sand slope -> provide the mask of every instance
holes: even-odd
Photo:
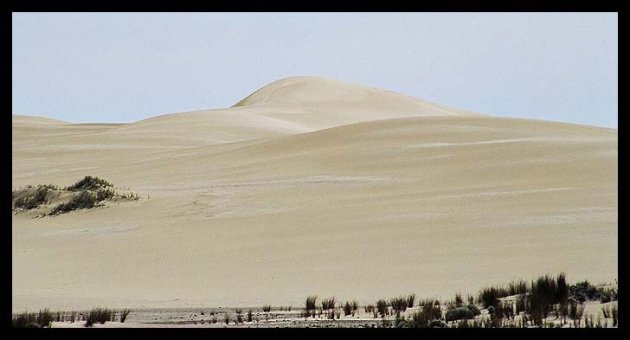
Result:
[[[567,272],[569,279],[611,280],[617,277],[617,130],[533,120],[488,117],[452,109],[389,92],[309,77],[295,77],[272,83],[228,109],[168,115],[125,125],[30,124],[27,118],[13,117],[13,187],[42,183],[70,184],[84,175],[96,175],[151,198],[50,218],[34,219],[23,214],[13,216],[13,311],[38,308],[86,308],[97,305],[137,307],[300,305],[308,293],[369,302],[412,291],[421,296],[449,296],[460,290],[476,291],[480,286],[521,277],[528,279],[543,273]]]

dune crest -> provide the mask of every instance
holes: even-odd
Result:
[[[448,107],[402,94],[375,88],[325,78],[308,76],[295,76],[281,79],[270,83],[238,102],[232,107],[271,106],[295,106],[311,112],[320,112],[338,106],[355,111],[363,111],[367,113],[382,113],[383,119],[396,117],[403,113],[415,116],[474,116],[478,114]],[[343,115],[346,112],[338,112]]]

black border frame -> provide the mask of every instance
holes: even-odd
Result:
[[[619,88],[623,89],[625,68],[623,64],[625,53],[623,47],[625,7],[620,0],[577,0],[569,1],[547,0],[524,1],[512,0],[451,0],[447,1],[433,0],[416,1],[408,0],[392,0],[381,2],[329,0],[309,1],[262,1],[248,0],[234,1],[222,0],[205,2],[192,0],[169,1],[163,0],[58,0],[10,0],[3,4],[2,25],[2,51],[5,56],[2,63],[5,104],[4,123],[0,125],[6,152],[6,164],[12,164],[11,152],[6,145],[12,144],[12,130],[7,111],[11,110],[12,91],[7,93],[6,89],[12,89],[12,42],[12,12],[232,12],[453,12],[617,12],[619,27],[618,41],[619,45]],[[221,336],[256,335],[280,336],[284,335],[297,336],[309,335],[318,336],[333,332],[343,336],[362,335],[382,336],[398,332],[400,336],[412,336],[418,333],[429,336],[453,336],[468,334],[482,336],[529,335],[557,337],[585,336],[590,338],[598,335],[619,337],[625,326],[625,311],[622,291],[619,305],[620,325],[618,329],[546,329],[542,330],[522,329],[443,329],[439,330],[429,329],[418,330],[400,329],[194,329],[102,329],[90,332],[88,336],[97,338],[121,335],[125,331],[132,335],[166,336],[178,334],[211,334]],[[11,213],[6,209],[5,213],[9,221],[2,229],[2,279],[0,300],[2,320],[1,327],[7,329],[8,336],[22,336],[46,334],[83,336],[87,333],[56,329],[39,330],[13,329],[10,324],[12,299],[12,252]],[[619,215],[618,222],[618,281],[625,282],[624,263],[624,250],[621,240],[625,240],[625,232]],[[11,204],[8,193],[1,198],[5,208]],[[7,190],[12,180],[11,170],[4,178],[8,181]],[[623,111],[623,101],[619,101],[619,112]],[[623,182],[618,178],[618,194]],[[618,127],[622,121],[618,115]],[[624,141],[619,134],[619,143]]]

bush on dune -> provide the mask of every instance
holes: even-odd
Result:
[[[81,191],[80,193],[72,197],[69,202],[60,204],[55,207],[50,213],[50,215],[55,215],[65,213],[76,210],[93,208],[98,202],[96,196],[91,193],[87,191]]]
[[[32,194],[24,196],[18,199],[14,203],[14,208],[19,208],[27,210],[34,209],[46,202],[47,195],[49,189],[43,186],[39,186]]]
[[[473,311],[467,307],[457,307],[446,312],[446,321],[466,320],[470,319],[474,317]]]
[[[66,190],[71,191],[91,190],[95,190],[103,188],[112,187],[113,185],[105,180],[97,177],[87,176],[82,179],[78,181],[74,184],[66,188]]]

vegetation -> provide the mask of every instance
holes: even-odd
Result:
[[[577,283],[568,287],[569,297],[574,300],[582,303],[588,301],[603,300],[603,302],[608,302],[613,300],[617,300],[618,296],[615,290],[610,289],[608,290],[601,288],[596,287],[589,282],[590,281],[585,280]]]
[[[17,328],[41,328],[50,327],[51,323],[53,320],[53,315],[48,309],[44,309],[39,311],[38,313],[31,313],[25,312],[18,315],[12,319],[12,327]]]
[[[231,320],[230,314],[226,312],[224,315],[224,321],[226,325],[230,325],[229,324]]]
[[[359,306],[357,301],[352,301],[351,305],[352,311],[352,316],[354,316],[356,312],[357,311]]]
[[[454,309],[448,310],[446,314],[446,321],[467,320],[473,318],[474,316],[473,312],[467,307],[457,307]]]
[[[409,308],[413,308],[416,297],[416,295],[412,293],[413,294],[408,295],[407,298],[407,307]]]
[[[594,286],[585,281],[572,285],[567,284],[565,274],[555,276],[545,275],[537,278],[524,288],[520,280],[503,287],[493,286],[484,288],[479,291],[479,300],[466,298],[474,302],[466,304],[461,293],[457,293],[454,299],[443,304],[437,299],[418,299],[417,309],[410,315],[403,314],[415,301],[415,295],[404,295],[389,300],[379,299],[375,305],[369,304],[364,307],[366,313],[372,313],[376,319],[380,315],[383,320],[378,322],[379,327],[430,328],[448,327],[467,328],[535,327],[550,328],[562,327],[595,328],[618,327],[618,303],[612,303],[600,306],[602,315],[585,313],[584,305],[577,297],[584,296],[585,301],[591,299],[601,299],[603,291],[612,299],[617,297],[617,289],[610,286]],[[85,321],[86,327],[115,320],[116,311],[105,308],[96,308],[84,315],[59,311],[54,314],[46,309],[37,313],[22,313],[13,317],[12,323],[13,327],[50,327],[52,321],[65,322]],[[359,306],[356,301],[346,301],[342,304],[337,305],[335,297],[321,300],[320,318],[340,319],[342,310],[346,317],[355,313]],[[315,317],[317,310],[317,296],[308,296],[306,300],[306,313],[300,315]],[[238,325],[245,322],[245,316],[242,309],[236,309],[235,317],[225,311],[223,316],[226,324],[233,320]],[[121,324],[125,321],[131,310],[125,308],[119,312]],[[246,315],[247,322],[259,321],[250,308]],[[271,305],[266,305],[261,308],[268,314],[271,310]],[[210,322],[217,323],[217,317],[213,311],[209,313],[214,317]],[[501,295],[514,293],[510,299],[504,299]],[[480,308],[487,308],[482,315]],[[282,306],[281,310],[291,310]]]
[[[421,304],[422,308],[422,312],[426,315],[424,316],[429,320],[440,319],[442,316],[441,310],[440,303],[438,300],[432,299],[428,299],[430,300],[423,300],[425,301]]]
[[[327,311],[331,309],[334,309],[336,302],[335,298],[333,296],[332,298],[324,299],[323,299],[321,303],[322,305],[322,309]]]
[[[92,190],[96,190],[109,187],[113,187],[113,185],[105,180],[97,177],[87,176],[82,179],[78,181],[74,184],[66,188],[66,190],[71,191],[79,191]]]
[[[315,317],[316,305],[317,296],[308,296],[306,300],[306,316],[310,316]]]
[[[347,302],[343,305],[344,316],[346,316],[351,315],[353,311],[352,306],[349,302],[345,301]]]
[[[568,307],[569,317],[573,320],[574,324],[574,326],[579,327],[584,311],[584,306],[575,302],[571,302]]]
[[[610,314],[613,320],[613,327],[617,327],[618,325],[618,309],[617,305],[613,305],[610,309]]]
[[[396,315],[399,316],[401,312],[405,312],[407,308],[408,304],[406,299],[403,297],[397,297],[399,298],[394,298],[390,300],[390,305],[391,305],[394,312],[396,312]]]
[[[35,191],[30,194],[27,194],[15,200],[14,205],[14,209],[19,208],[23,209],[28,210],[34,209],[45,203],[49,189],[44,186],[39,186]]]
[[[95,308],[90,311],[87,316],[85,324],[85,327],[92,327],[94,323],[98,323],[103,324],[109,321],[114,321],[115,311],[105,308]]]
[[[525,280],[519,280],[511,282],[508,285],[508,293],[511,297],[511,295],[525,294],[528,292],[527,283]]]
[[[609,319],[607,318],[612,318],[613,320],[613,327],[616,327],[618,323],[618,309],[617,305],[613,305],[611,306],[606,306],[601,308],[604,318]]]
[[[388,305],[386,301],[382,299],[380,300],[378,300],[376,305],[376,309],[378,313],[381,317],[385,317],[388,313]]]
[[[62,189],[59,187],[51,184],[45,185],[40,185],[35,189],[29,185],[24,190],[12,191],[13,209],[31,210],[35,209],[45,204],[50,204],[50,191],[65,191],[71,194],[69,201],[58,204],[47,215],[57,215],[81,209],[89,209],[100,205],[101,202],[117,198],[129,200],[137,200],[141,197],[136,193],[132,193],[118,194],[111,183],[97,177],[87,176],[72,185]],[[57,193],[53,198],[60,196]]]
[[[562,273],[555,278],[548,275],[542,276],[531,283],[531,291],[528,296],[529,306],[529,310],[525,310],[532,315],[534,324],[538,325],[542,325],[542,319],[546,318],[555,305],[559,305],[561,307],[567,306],[569,299],[569,288],[566,283],[565,275]],[[559,313],[559,312],[565,309],[565,308],[559,308],[555,310]]]
[[[455,307],[462,307],[463,305],[463,301],[461,293],[456,293],[455,298]]]
[[[493,287],[483,288],[479,295],[479,300],[482,304],[485,309],[491,306],[496,306],[499,302],[499,298],[506,296],[509,294],[500,287],[492,286]]]
[[[123,309],[120,314],[120,322],[123,323],[125,322],[127,318],[131,311],[130,309]]]
[[[97,204],[96,196],[91,193],[87,191],[81,191],[79,194],[72,197],[69,202],[60,204],[55,207],[50,213],[50,215],[55,215],[65,213],[76,210],[93,208]]]
[[[115,191],[112,189],[98,189],[96,192],[96,201],[100,202],[106,200],[113,198],[115,195]]]

